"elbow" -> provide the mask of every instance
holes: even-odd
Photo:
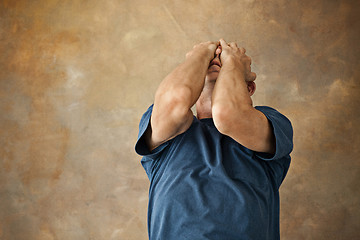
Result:
[[[214,123],[219,132],[225,135],[228,135],[231,130],[231,125],[233,121],[233,115],[231,110],[229,106],[219,105],[214,105],[212,108],[212,115]]]
[[[175,116],[179,118],[180,118],[187,115],[191,106],[191,91],[189,88],[185,87],[177,87],[179,88],[168,89],[167,91],[161,92],[157,92],[155,96],[155,105],[160,106],[162,106],[161,110],[169,116]]]
[[[230,105],[232,104],[228,104],[226,105],[214,105],[212,108],[212,114],[214,123],[219,132],[225,135],[231,136],[235,128],[239,129],[238,128],[245,125],[241,122],[244,121],[244,116],[249,115],[249,108],[243,108],[237,109]]]

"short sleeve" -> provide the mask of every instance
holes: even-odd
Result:
[[[288,156],[292,152],[293,146],[293,129],[290,120],[276,110],[270,107],[264,106],[257,106],[255,108],[263,113],[267,118],[271,124],[275,136],[276,144],[276,149],[275,154],[258,153],[256,154],[260,159],[265,160],[271,160],[280,159]]]
[[[150,127],[150,121],[153,108],[152,104],[143,115],[140,121],[139,126],[139,130],[138,137],[137,141],[135,145],[135,149],[136,153],[142,156],[147,158],[147,160],[157,158],[159,155],[164,149],[168,145],[168,141],[162,144],[150,152],[144,139],[144,135],[148,127]]]

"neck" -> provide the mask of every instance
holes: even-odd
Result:
[[[202,92],[196,104],[197,116],[198,119],[211,118],[212,118],[212,106],[211,101],[212,103],[211,97],[212,99],[212,94],[214,86],[214,84],[206,84],[204,87]]]

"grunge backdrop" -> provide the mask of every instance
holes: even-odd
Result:
[[[360,2],[348,0],[304,0],[300,1],[280,0],[192,0],[176,1],[152,0],[0,0],[0,240],[147,240],[147,195],[149,183],[140,163],[140,157],[133,152],[138,123],[142,114],[152,102],[158,83],[182,60],[193,45],[201,41],[224,39],[244,46],[253,60],[253,69],[257,74],[257,91],[254,96],[254,105],[270,105],[291,118],[295,132],[293,162],[281,189],[281,240],[299,240],[360,239],[360,161],[360,46]]]

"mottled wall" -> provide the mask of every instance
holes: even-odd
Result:
[[[281,189],[281,239],[291,240],[314,239],[360,239],[359,181],[360,177],[359,147],[360,143],[360,42],[359,1],[311,0],[300,1],[268,0],[215,1],[211,0],[192,1],[130,0],[58,0],[0,0],[0,9],[0,239],[9,240],[117,239],[138,240],[147,238],[146,225],[148,180],[133,149],[137,133],[137,125],[141,115],[152,102],[155,90],[163,77],[184,59],[185,54],[196,42],[224,38],[244,46],[253,60],[253,70],[258,74],[257,85],[254,101],[256,105],[270,105],[280,110],[292,120],[295,133],[292,166]]]

